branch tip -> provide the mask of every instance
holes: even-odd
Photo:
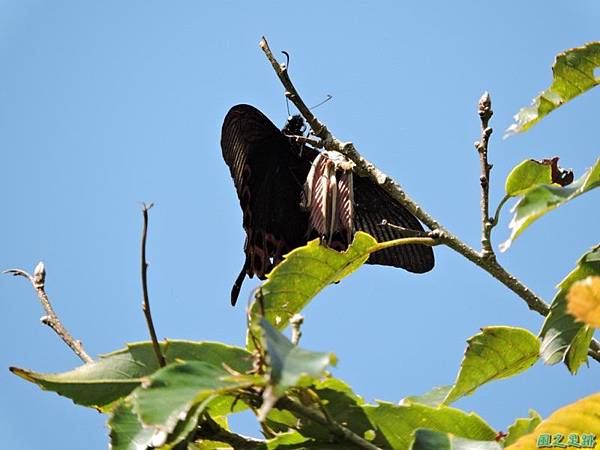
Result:
[[[481,212],[481,241],[482,249],[479,255],[484,259],[490,259],[495,257],[491,241],[491,231],[493,227],[493,219],[490,218],[489,211],[489,183],[490,173],[492,166],[488,161],[488,149],[489,139],[494,129],[488,126],[489,121],[493,114],[491,96],[486,90],[479,100],[478,105],[478,113],[481,123],[481,133],[480,140],[474,144],[479,154],[481,172],[480,174],[481,196],[480,204]]]
[[[43,287],[45,283],[46,272],[44,263],[41,260],[36,266],[34,270],[33,279],[34,285],[37,287]]]
[[[143,215],[143,226],[141,244],[141,275],[143,302],[142,306],[152,344],[153,350],[157,359],[157,361],[160,367],[166,366],[166,361],[159,345],[151,313],[148,290],[147,273],[148,264],[146,260],[146,245],[148,229],[148,211],[153,207],[153,203],[148,204],[144,203],[142,211]]]
[[[35,267],[33,276],[21,269],[10,269],[3,272],[15,276],[21,276],[29,280],[36,292],[39,300],[46,314],[39,319],[41,323],[50,327],[77,356],[86,364],[94,361],[85,351],[81,342],[73,338],[66,328],[63,325],[56,314],[45,291],[45,280],[46,274],[45,267],[43,262],[39,262]]]
[[[486,125],[482,128],[487,129],[487,124],[489,120],[493,114],[491,97],[489,92],[485,91],[479,100],[478,105],[478,112],[482,122]]]

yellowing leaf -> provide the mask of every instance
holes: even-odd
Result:
[[[563,444],[567,443],[570,435],[577,435],[581,448],[597,448],[597,445],[583,446],[585,438],[588,444],[598,439],[600,430],[600,393],[596,393],[564,407],[556,411],[545,420],[540,423],[531,433],[522,437],[515,443],[507,447],[506,450],[536,450],[540,447],[540,443],[546,440],[548,435],[551,437],[557,434],[562,434],[564,437]],[[576,448],[572,446],[568,448]]]
[[[574,283],[590,276],[600,276],[600,245],[597,245],[580,258],[575,269],[564,278],[558,286],[559,290],[554,298],[550,307],[550,312],[546,318],[539,336],[542,340],[541,354],[546,364],[555,364],[561,361],[565,362],[571,372],[575,373],[578,369],[587,359],[587,350],[594,330],[575,320],[573,316],[567,313],[567,294]]]
[[[567,312],[580,321],[595,328],[600,328],[600,276],[590,276],[573,284],[570,289],[567,295]]]

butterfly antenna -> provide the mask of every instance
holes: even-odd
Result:
[[[311,110],[315,109],[320,106],[324,104],[333,98],[333,96],[329,94],[327,94],[325,99],[319,103],[309,108]]]
[[[290,56],[289,53],[287,51],[282,51],[282,55],[283,53],[286,57],[286,71],[289,67]]]
[[[285,70],[288,70],[289,66],[290,56],[288,52],[286,51],[282,51],[282,54],[284,54],[286,58]],[[288,116],[288,117],[291,116],[289,104],[289,99],[286,95],[286,105]]]

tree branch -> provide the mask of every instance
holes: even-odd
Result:
[[[300,403],[287,396],[284,396],[277,399],[274,406],[276,409],[286,410],[313,421],[325,427],[335,436],[345,442],[349,443],[362,449],[373,450],[382,450],[344,426],[338,423],[323,413],[313,408]],[[246,390],[244,397],[244,401],[254,409],[258,409],[262,408],[264,401],[264,395],[255,390]]]
[[[16,276],[21,276],[28,279],[36,291],[38,297],[46,315],[41,318],[41,322],[51,328],[71,349],[84,363],[90,363],[94,361],[85,351],[81,341],[74,339],[64,326],[63,326],[55,312],[45,291],[45,280],[46,272],[43,262],[39,262],[34,270],[33,276],[21,269],[10,269],[3,272]]]
[[[342,441],[362,449],[371,450],[381,450],[381,449],[358,435],[349,429],[336,422],[321,412],[308,406],[303,405],[289,397],[284,396],[278,399],[276,405],[278,409],[286,410],[313,421],[323,426]],[[237,450],[252,450],[264,447],[264,441],[257,440],[237,434],[223,428],[209,416],[205,415],[203,420],[194,432],[193,440],[201,440],[203,439],[227,443]],[[247,393],[246,401],[255,407],[260,407],[264,400],[261,395],[253,391]]]
[[[481,170],[480,180],[481,188],[481,199],[480,203],[482,220],[482,231],[481,242],[482,246],[481,255],[485,258],[494,258],[494,252],[490,240],[492,225],[492,221],[489,215],[489,180],[492,167],[488,162],[488,146],[489,138],[492,133],[492,128],[487,126],[493,114],[491,106],[491,98],[488,92],[485,92],[480,99],[478,105],[478,112],[481,122],[481,139],[474,144],[479,154]]]
[[[493,258],[487,257],[473,249],[445,228],[434,218],[411,199],[398,183],[366,159],[362,157],[351,142],[342,142],[335,138],[324,124],[320,122],[308,108],[299,95],[291,81],[284,65],[280,65],[274,57],[264,36],[260,42],[260,46],[274,69],[277,76],[286,90],[286,95],[294,104],[310,125],[315,135],[322,139],[325,149],[338,151],[352,160],[356,165],[356,172],[361,176],[367,176],[375,182],[391,196],[405,207],[422,222],[430,228],[437,239],[481,268],[486,271],[524,300],[530,309],[545,317],[549,312],[549,307],[541,298],[514,276],[507,271]],[[600,363],[600,345],[596,340],[591,341],[589,354]]]
[[[309,419],[325,427],[334,435],[346,442],[363,449],[372,450],[381,450],[381,449],[353,432],[347,428],[327,418],[320,412],[312,408],[303,405],[295,401],[288,397],[283,397],[278,400],[276,408],[284,409]]]
[[[147,282],[147,272],[148,264],[146,260],[146,246],[148,223],[148,211],[153,205],[152,203],[148,205],[144,204],[142,209],[143,217],[143,226],[141,246],[141,274],[143,297],[143,302],[142,307],[146,320],[148,329],[152,343],[153,349],[160,367],[166,366],[166,361],[161,351],[157,337],[151,314]]]

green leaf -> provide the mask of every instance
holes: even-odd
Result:
[[[552,67],[553,79],[551,86],[534,98],[531,105],[523,108],[514,116],[515,122],[507,129],[505,137],[525,131],[551,112],[557,108],[600,83],[600,77],[596,76],[595,71],[600,65],[600,42],[590,42],[581,47],[573,48],[557,55],[556,59]]]
[[[540,343],[537,337],[527,330],[521,328],[500,326],[482,328],[482,332],[468,339],[468,343],[458,376],[453,388],[443,402],[448,404],[466,395],[470,395],[480,386],[491,381],[509,377],[519,373],[531,367],[538,360],[540,349]]]
[[[276,266],[272,272],[267,275],[268,279],[257,292],[256,298],[251,307],[251,316],[255,318],[263,316],[279,330],[285,329],[293,315],[300,312],[320,291],[330,284],[337,282],[357,269],[367,260],[372,250],[377,247],[377,241],[366,233],[360,231],[355,234],[353,242],[345,252],[338,252],[321,245],[318,239],[311,241],[305,246],[295,249],[286,256],[283,262]]]
[[[520,418],[516,419],[514,423],[509,426],[507,435],[503,442],[503,445],[506,446],[510,445],[515,442],[521,437],[532,432],[537,426],[541,423],[542,419],[538,413],[533,410],[529,410],[529,418]]]
[[[257,450],[339,450],[346,450],[356,448],[344,443],[339,443],[319,442],[306,437],[295,431],[291,431],[283,434],[269,440],[264,444],[258,447]]]
[[[100,357],[98,361],[81,366],[73,370],[58,374],[45,374],[12,367],[10,370],[17,375],[31,382],[38,384],[42,389],[52,391],[71,399],[77,404],[107,411],[113,402],[126,396],[139,385],[143,378],[155,372],[159,368],[150,342],[130,343],[126,348]],[[223,363],[239,372],[246,372],[252,368],[252,356],[245,349],[212,342],[196,342],[181,340],[168,340],[161,343],[161,348],[168,363],[178,360],[203,361],[221,367]]]
[[[323,376],[327,366],[336,364],[336,357],[331,353],[324,353],[308,351],[293,344],[267,321],[262,319],[260,323],[264,333],[265,341],[270,364],[269,382],[275,389],[275,394],[280,395],[291,387],[300,385],[305,386],[309,385],[316,379]]]
[[[562,280],[558,286],[558,291],[550,307],[550,312],[546,318],[540,332],[540,336],[542,340],[541,349],[541,355],[546,364],[555,364],[563,360],[571,372],[575,373],[580,365],[587,360],[587,351],[591,338],[590,330],[581,331],[585,324],[576,321],[574,317],[567,313],[567,303],[566,298],[570,288],[574,283],[589,276],[600,275],[600,243],[580,258],[575,269]]]
[[[212,401],[209,404],[207,408],[211,416],[216,419],[220,417],[228,415],[234,413],[241,412],[249,407],[240,398],[236,396],[231,396],[223,395],[217,397]]]
[[[193,440],[191,437],[186,441],[180,443],[174,447],[169,446],[165,449],[165,445],[158,450],[170,450],[173,447],[173,450],[223,450],[232,448],[230,445],[220,441],[211,440],[207,439],[203,439],[191,442]],[[227,418],[223,416],[215,418],[211,416],[212,420],[225,430],[229,430]]]
[[[382,448],[390,448],[383,435],[375,433],[375,428],[372,424],[362,408],[365,404],[364,400],[353,392],[349,386],[341,380],[334,378],[328,378],[315,384],[311,389],[316,393],[321,404],[315,404],[315,407],[324,409],[329,417],[337,423],[341,423],[358,435],[371,437],[370,441]],[[319,441],[329,441],[331,434],[330,430],[317,423],[298,416],[298,430],[302,435],[313,438]]]
[[[495,439],[496,433],[483,419],[473,413],[466,413],[460,410],[446,406],[432,407],[416,403],[412,403],[408,405],[394,405],[390,403],[381,403],[377,406],[368,405],[363,407],[370,421],[389,443],[390,447],[396,450],[408,450],[413,440],[413,433],[419,428],[427,428],[465,438],[475,440],[489,441]]]
[[[350,447],[344,443],[339,443],[319,442],[306,437],[295,431],[291,431],[277,435],[279,436],[268,440],[262,444],[252,448],[259,450],[347,450],[354,447]],[[226,444],[209,441],[204,441],[193,443],[187,448],[190,450],[217,450],[230,449],[231,447]]]
[[[258,420],[262,422],[266,419],[270,411],[274,406],[278,398],[282,396],[288,388],[297,386],[306,387],[325,374],[325,368],[329,365],[336,365],[335,355],[328,353],[321,353],[305,350],[293,344],[266,320],[262,318],[259,323],[263,331],[265,345],[269,359],[269,382],[263,393],[263,402],[258,413]]]
[[[552,173],[552,168],[550,164],[530,159],[522,162],[512,169],[506,179],[505,186],[506,195],[515,196],[521,195],[530,188],[542,184],[553,184]]]
[[[340,379],[331,377],[315,383],[313,388],[325,402],[328,405],[338,407],[336,395],[340,394],[344,396],[344,401],[346,401],[353,405],[360,406],[365,404],[363,398],[356,394],[347,383]],[[336,413],[333,408],[328,407],[328,412],[335,415]],[[330,393],[334,396],[335,400],[329,398]]]
[[[243,375],[233,376],[224,369],[202,361],[186,361],[179,363],[173,363],[159,370],[154,374],[132,393],[132,403],[135,411],[145,425],[154,427],[166,433],[171,433],[179,421],[183,420],[190,414],[198,415],[198,410],[194,406],[204,410],[217,395],[226,394],[243,387],[260,384],[260,378]]]
[[[268,440],[266,444],[262,446],[265,450],[275,450],[279,449],[300,448],[311,448],[304,446],[311,441],[299,433],[295,431],[291,431],[280,435],[272,439]],[[300,447],[297,447],[298,444],[305,444]]]
[[[526,228],[543,215],[586,192],[600,186],[600,159],[598,159],[592,168],[587,171],[583,176],[571,184],[563,187],[552,184],[537,185],[525,191],[522,196],[511,211],[514,215],[509,225],[511,232],[510,238],[500,245],[501,251],[506,251],[512,243]]]
[[[414,441],[411,450],[500,450],[503,448],[497,441],[476,441],[455,436],[448,433],[442,433],[427,429],[418,429],[415,433]]]
[[[291,431],[280,434],[276,437],[266,441],[262,444],[252,447],[256,450],[345,450],[356,449],[358,447],[350,446],[346,443],[340,443],[320,442],[306,437],[295,431]],[[189,445],[187,450],[217,450],[232,449],[227,444],[219,443],[212,441],[201,441]]]
[[[575,374],[583,363],[587,365],[588,359],[588,352],[589,346],[594,334],[595,329],[584,324],[575,335],[565,356],[565,363],[572,373]]]
[[[435,387],[432,390],[424,394],[416,396],[410,396],[405,398],[401,400],[400,404],[418,403],[434,407],[442,404],[447,397],[449,393],[454,387],[454,385],[447,385],[443,386]],[[448,405],[452,402],[447,402]]]
[[[77,404],[102,409],[109,408],[110,404],[117,400],[126,396],[139,385],[142,377],[155,371],[158,367],[155,356],[149,343],[148,345],[132,344],[125,349],[106,355],[100,356],[99,360],[93,363],[86,364],[68,372],[56,374],[44,374],[14,367],[9,370],[30,382],[38,384],[42,389],[52,391],[71,399]]]
[[[525,435],[512,444],[506,447],[507,450],[531,450],[539,448],[538,442],[539,436],[548,435],[552,436],[557,433],[564,434],[564,443],[566,443],[569,434],[577,434],[583,443],[584,435],[588,435],[589,441],[593,441],[589,435],[596,434],[594,441],[597,441],[600,428],[600,393],[596,393],[564,407],[556,411],[543,421],[530,433]],[[595,448],[595,446],[582,447],[585,448]]]
[[[240,411],[248,407],[244,402],[232,396],[221,395],[219,396],[211,396],[209,401],[195,404],[189,411],[183,420],[178,421],[174,429],[168,436],[166,440],[166,444],[160,447],[161,450],[169,450],[175,448],[180,444],[196,429],[201,418],[205,411],[209,413],[212,419],[220,423],[221,426],[227,428],[227,419],[226,414],[228,414]]]
[[[110,446],[111,450],[137,450],[144,449],[150,446],[157,430],[150,428],[145,428],[139,420],[137,415],[133,412],[131,404],[126,401],[121,401],[115,408],[108,422],[110,433]]]
[[[221,450],[230,449],[234,450],[230,446],[225,443],[216,441],[204,440],[188,444],[187,449],[185,450]]]
[[[286,432],[290,429],[297,429],[299,425],[300,420],[292,413],[290,411],[278,409],[277,407],[273,407],[268,413],[266,417],[266,422],[269,428],[275,432],[278,433]]]

